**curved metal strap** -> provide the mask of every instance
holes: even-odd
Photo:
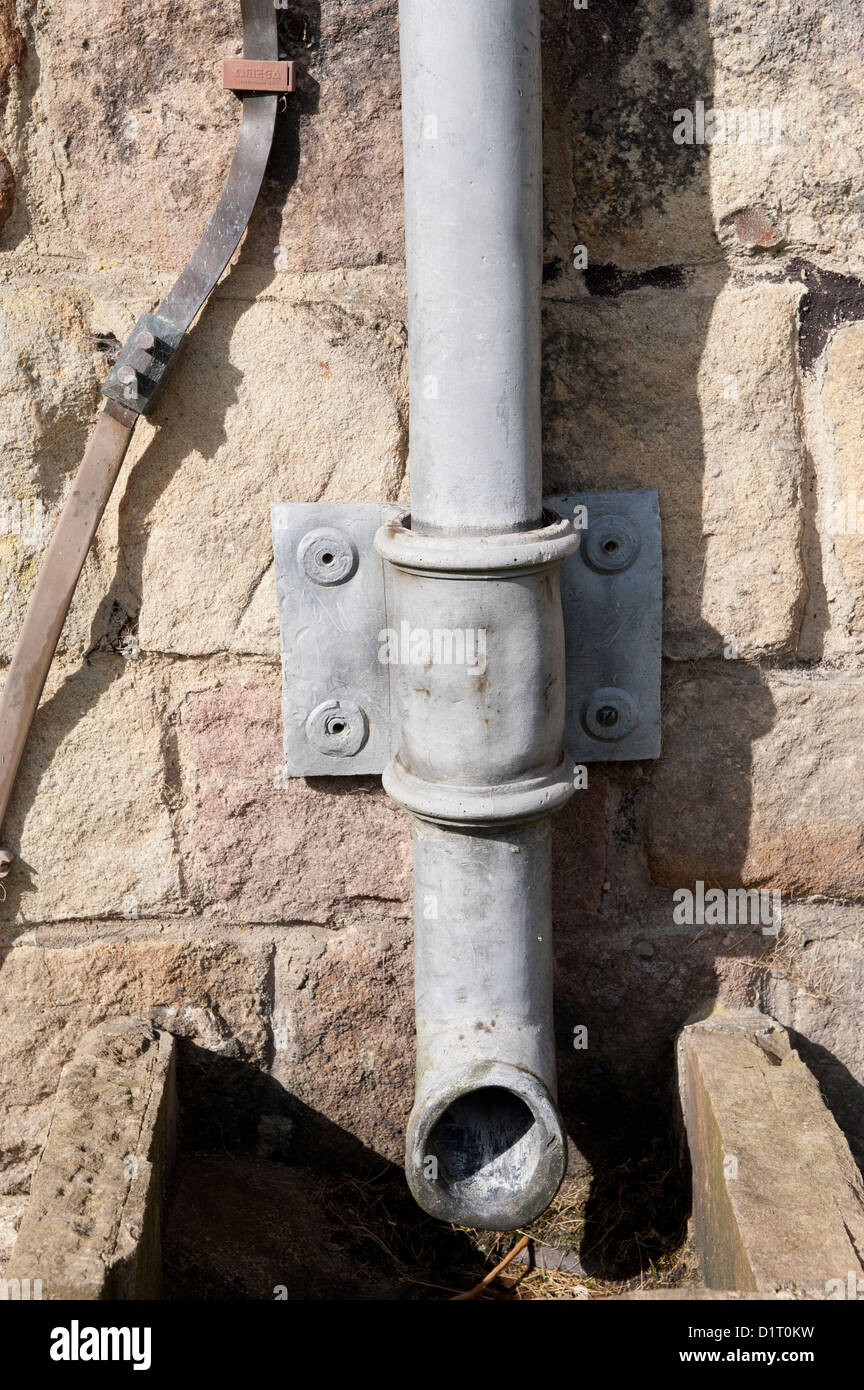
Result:
[[[243,117],[236,149],[219,202],[196,249],[168,296],[154,313],[141,316],[103,389],[104,394],[142,415],[151,412],[165,384],[181,341],[225,270],[246,229],[259,196],[273,140],[279,97],[274,94],[250,93],[243,96]],[[278,57],[278,15],[271,0],[242,0],[244,31],[244,57],[274,62]]]
[[[4,819],[26,741],[80,574],[127,451],[139,416],[152,410],[183,337],[220,278],[246,230],[260,192],[273,139],[279,97],[258,93],[243,96],[243,117],[237,146],[219,203],[194,254],[158,311],[140,318],[103,390],[109,400],[92,436],[41,567],[0,699],[0,827]],[[270,61],[278,59],[278,15],[272,0],[241,0],[245,57]],[[0,848],[0,881],[7,876],[13,855]]]
[[[279,97],[260,93],[243,96],[243,120],[236,150],[219,203],[195,252],[158,312],[161,317],[185,333],[221,276],[235,251],[246,228],[260,192],[273,139]],[[242,0],[244,28],[244,57],[272,61],[278,58],[277,12],[271,0]]]

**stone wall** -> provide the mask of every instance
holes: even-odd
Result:
[[[563,1102],[574,1139],[591,1163],[615,1134],[640,1150],[665,1129],[674,1086],[673,1037],[687,1017],[717,996],[763,1008],[792,1030],[859,1158],[864,1157],[862,766],[857,725],[864,699],[864,487],[860,387],[864,355],[864,165],[861,154],[864,16],[853,0],[586,0],[546,0],[546,472],[548,489],[659,487],[666,566],[664,754],[660,763],[596,769],[557,823],[558,1005]],[[87,1029],[113,1013],[151,1016],[180,1036],[188,1131],[203,1144],[243,1145],[262,1114],[288,1116],[341,1151],[399,1160],[412,1087],[409,825],[372,779],[286,782],[280,774],[280,661],[268,513],[270,501],[405,499],[409,496],[405,314],[396,0],[307,0],[282,11],[283,34],[300,68],[300,91],[280,120],[270,175],[246,243],[196,329],[159,413],[140,427],[77,593],[29,746],[5,833],[19,855],[0,912],[0,1192],[24,1194],[45,1136],[60,1070]],[[100,385],[138,313],[157,304],[197,239],[232,155],[237,102],[217,85],[218,60],[239,50],[236,0],[0,0],[0,662],[7,665],[43,551],[98,410]],[[783,928],[675,921],[673,892],[696,885],[779,890]],[[730,132],[730,111],[768,112]],[[573,1051],[575,1026],[588,1026],[589,1050]]]

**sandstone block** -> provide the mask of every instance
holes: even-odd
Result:
[[[55,670],[52,691],[36,715],[4,830],[18,857],[5,886],[8,898],[0,907],[0,920],[24,922],[115,917],[132,920],[175,907],[179,899],[179,874],[170,816],[165,803],[159,708],[152,687],[133,662],[126,663],[121,657],[98,656],[66,680]]]
[[[824,1103],[815,1080],[777,1023],[756,1011],[720,1011],[683,1029],[678,1046],[679,1081],[693,1174],[693,1231],[701,1273],[708,1288],[770,1293],[795,1288],[827,1296],[835,1279],[845,1284],[849,1271],[864,1275],[864,1186],[845,1139]]]
[[[54,1300],[158,1299],[162,1286],[161,1230],[163,1201],[175,1144],[174,1040],[144,1019],[120,1018],[103,1023],[85,1037],[61,1075],[48,1137],[36,1171],[7,1278],[42,1282],[42,1297]]]
[[[214,903],[233,919],[332,924],[344,915],[372,909],[407,914],[411,863],[410,821],[385,795],[377,778],[290,779],[284,776],[279,675],[275,672],[271,687],[233,685],[191,694],[183,710],[182,728],[192,800],[187,859],[187,887],[203,902]]]
[[[313,959],[287,941],[277,952],[274,1076],[289,1093],[336,1127],[324,1142],[337,1145],[339,1133],[356,1138],[369,1150],[401,1165],[404,1158],[404,1129],[413,1101],[414,1065],[414,1019],[410,941],[404,928],[386,924],[378,931],[351,929],[333,937]]]
[[[715,292],[646,289],[547,306],[546,390],[547,490],[658,487],[664,538],[664,641],[667,654],[680,660],[722,654],[731,639],[739,657],[786,651],[794,647],[805,591],[800,545],[803,450],[795,415],[796,372],[794,317],[800,286],[761,285]]]
[[[122,501],[120,540],[133,603],[141,603],[139,634],[141,649],[189,656],[228,652],[280,658],[270,516],[272,501],[387,500],[398,496],[405,467],[403,336],[395,320],[381,304],[381,276],[369,276],[347,290],[336,277],[290,284],[295,292],[277,302],[216,299],[196,328],[161,413],[158,432],[150,435]]]
[[[160,1028],[182,1038],[197,1061],[229,1059],[245,1065],[249,1073],[265,1064],[268,1053],[267,1007],[270,954],[265,948],[241,948],[228,944],[140,941],[91,944],[86,947],[15,946],[0,958],[0,1154],[5,1155],[0,1187],[11,1194],[26,1192],[34,1163],[45,1141],[61,1071],[72,1056],[83,1035],[109,1017],[127,1013],[153,1018]],[[193,1112],[197,1103],[215,1109],[217,1101],[202,1065],[200,1083],[185,1086]]]
[[[668,688],[664,721],[664,756],[653,770],[647,830],[650,873],[656,881],[670,887],[691,887],[698,879],[713,887],[755,886],[776,888],[785,896],[821,895],[859,900],[864,892],[860,819],[862,768],[853,732],[864,713],[864,690],[854,675],[835,674],[821,679],[782,671],[769,675],[730,662]]]

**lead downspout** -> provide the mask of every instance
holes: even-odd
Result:
[[[428,665],[401,667],[399,678],[400,752],[384,777],[388,792],[414,816],[415,952],[418,1063],[416,1098],[407,1133],[407,1179],[420,1206],[442,1219],[488,1229],[511,1229],[536,1217],[551,1201],[564,1175],[567,1144],[555,1103],[549,817],[572,793],[572,768],[562,749],[565,691],[563,623],[558,578],[561,561],[579,545],[568,524],[542,512],[540,403],[540,312],[542,225],[542,150],[539,0],[400,0],[410,345],[412,513],[379,533],[378,549],[391,564],[394,619],[433,644]],[[434,634],[447,633],[464,660],[438,659]]]

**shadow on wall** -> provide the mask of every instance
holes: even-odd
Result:
[[[231,295],[231,281],[237,272],[253,265],[258,272],[259,294],[276,278],[272,254],[266,256],[263,248],[271,248],[282,209],[296,179],[300,160],[300,129],[303,119],[317,110],[319,99],[318,83],[306,72],[296,100],[278,117],[272,153],[260,198],[236,261],[189,334],[176,370],[152,421],[160,428],[127,476],[120,507],[120,545],[116,568],[92,623],[85,670],[72,670],[58,691],[42,703],[34,721],[29,757],[24,761],[7,815],[6,832],[11,843],[20,844],[21,828],[60,745],[126,668],[119,648],[136,632],[143,591],[143,570],[147,552],[148,519],[160,497],[192,452],[211,459],[227,441],[225,418],[238,397],[243,374],[231,364],[227,345],[237,324],[251,303]],[[320,31],[320,6],[316,1],[304,4],[302,15],[295,9],[280,18],[280,38],[291,56],[315,44]],[[0,923],[13,921],[22,895],[33,890],[35,867],[19,859],[5,887],[7,896],[0,906]],[[206,357],[206,321],[217,301],[225,348],[218,358]],[[31,752],[41,731],[49,729],[50,737],[42,733],[38,764]],[[206,359],[207,389],[202,392],[200,382],[202,357]],[[66,687],[75,682],[78,698],[69,702]]]
[[[574,15],[570,0],[546,0],[545,9],[547,236],[544,393],[546,491],[659,487],[664,530],[666,595],[666,691],[693,675],[683,663],[699,657],[702,682],[723,679],[726,636],[702,618],[706,563],[706,422],[700,395],[700,374],[711,318],[731,272],[716,228],[709,178],[709,145],[675,143],[676,112],[712,106],[715,69],[708,0],[592,0]],[[591,791],[579,793],[557,822],[556,909],[558,916],[557,1019],[562,1107],[570,1134],[594,1175],[580,1254],[592,1273],[612,1255],[626,1273],[638,1272],[647,1236],[659,1234],[672,1245],[682,1231],[690,1202],[679,1175],[673,1038],[689,1017],[717,996],[719,955],[746,996],[758,988],[759,962],[773,942],[750,930],[733,941],[697,925],[657,950],[650,927],[673,928],[671,886],[693,887],[692,868],[671,868],[662,891],[648,879],[644,861],[646,792],[655,766],[638,764],[590,773]],[[708,888],[740,885],[750,837],[752,745],[774,725],[775,703],[757,667],[734,664],[747,718],[716,727],[709,709],[691,731],[695,780],[677,779],[680,796],[664,813],[677,819],[685,847],[689,815],[716,816],[713,854],[702,876]],[[606,884],[585,885],[580,857],[590,880],[606,831],[607,797],[613,825]],[[719,797],[706,770],[713,760],[734,769],[735,803]],[[574,1029],[588,1027],[588,1049],[574,1049]],[[573,836],[579,829],[583,841],[574,855]]]
[[[547,490],[659,487],[664,523],[667,580],[667,692],[687,678],[689,660],[699,658],[704,688],[725,677],[725,635],[701,618],[705,565],[706,432],[698,381],[716,299],[730,279],[726,256],[714,224],[707,145],[674,143],[674,112],[710,104],[715,83],[708,0],[589,0],[583,11],[568,0],[545,0],[546,204],[547,230],[545,400]],[[581,1253],[586,1268],[638,1272],[649,1224],[661,1241],[679,1234],[688,1205],[677,1174],[673,1038],[692,1012],[716,995],[721,951],[726,976],[739,960],[742,995],[757,989],[759,958],[772,944],[750,933],[731,945],[698,926],[678,936],[662,958],[643,924],[672,926],[671,892],[648,881],[643,860],[646,791],[656,770],[651,764],[598,770],[557,823],[558,972],[556,985],[562,1105],[570,1134],[594,1174]],[[740,884],[750,837],[752,747],[775,723],[774,702],[758,668],[738,662],[734,670],[746,719],[717,729],[709,712],[692,732],[694,776],[673,808],[684,841],[692,809],[716,817],[715,852],[706,887]],[[219,1114],[191,1107],[187,1114],[189,1144],[236,1153],[245,1126],[269,1115],[271,1137],[318,1134],[319,1142],[297,1160],[313,1168],[325,1152],[348,1173],[381,1162],[351,1136],[291,1099],[269,1078],[208,1054],[188,1064],[221,1068],[196,1094],[219,1093]],[[73,720],[77,722],[123,668],[114,640],[136,624],[150,511],[189,453],[188,421],[155,437],[129,476],[121,514],[125,553],[90,634],[94,651],[107,642],[105,657],[93,663]],[[161,410],[167,418],[194,395],[195,448],[211,458],[225,440],[225,412],[237,398],[240,377],[224,353],[208,362],[214,389],[204,398],[196,383],[197,329]],[[299,168],[300,120],[318,98],[312,91],[281,119],[268,182],[239,264],[261,266],[260,247],[272,246],[279,205]],[[860,1088],[831,1054],[803,1041],[800,1048],[838,1110],[860,1100]],[[14,841],[66,726],[57,728],[38,768],[22,781],[11,810],[8,832]],[[733,770],[738,799],[715,799],[706,752]],[[227,340],[247,305],[228,295],[218,305]],[[293,6],[311,26],[293,37],[307,44],[320,24],[319,6]],[[13,916],[27,866],[18,864],[3,917]],[[608,811],[615,815],[609,870],[602,864]],[[574,1028],[586,1026],[592,1043],[586,1052],[573,1047]],[[55,701],[49,699],[37,719],[48,721]],[[666,885],[678,885],[672,864]]]

